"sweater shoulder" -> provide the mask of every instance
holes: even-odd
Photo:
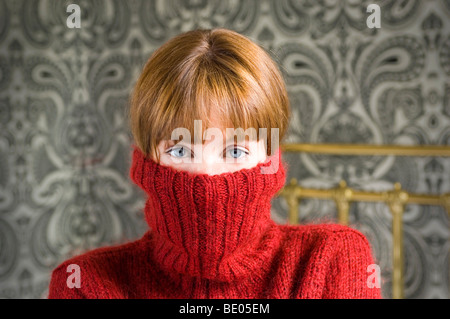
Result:
[[[121,244],[108,246],[97,248],[69,258],[59,264],[52,272],[50,281],[48,298],[107,298],[116,297],[108,295],[111,291],[115,293],[116,289],[105,289],[114,284],[114,278],[121,273],[128,273],[126,268],[139,261],[135,258],[142,258],[143,255],[141,251],[144,246],[144,238],[136,240]],[[68,287],[68,281],[78,272],[81,279],[81,289],[75,289]]]
[[[313,224],[283,225],[279,225],[282,230],[288,233],[309,234],[314,234],[323,236],[327,236],[337,234],[349,233],[356,234],[359,236],[365,237],[360,231],[353,228],[349,226],[333,223],[325,223],[323,224]]]
[[[375,264],[368,239],[362,232],[350,227],[337,224],[316,224],[312,225],[288,225],[280,227],[285,234],[282,247],[287,260],[291,260],[290,265],[295,264],[293,268],[300,272],[304,278],[314,278],[314,280],[301,280],[293,294],[294,298],[380,298],[380,289],[370,289],[367,284],[368,272],[368,266]]]
[[[118,263],[122,259],[128,258],[131,255],[136,254],[141,248],[143,238],[137,240],[115,245],[99,247],[71,257],[60,263],[54,270],[54,271],[58,270],[62,268],[66,269],[68,265],[73,264],[85,265],[94,264],[101,262],[102,263],[108,260],[116,260]]]
[[[365,245],[370,246],[369,242],[366,236],[360,231],[351,227],[339,224],[328,224],[316,224],[294,225],[280,225],[280,228],[284,235],[285,240],[292,243],[300,241],[305,244],[310,243],[317,246],[320,243],[327,244],[331,241],[336,242],[337,246],[341,246],[338,244],[344,244],[349,241]]]

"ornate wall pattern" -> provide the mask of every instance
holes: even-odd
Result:
[[[41,298],[46,296],[50,272],[58,263],[77,253],[96,247],[119,243],[140,237],[147,228],[142,215],[145,197],[127,177],[131,158],[127,150],[132,141],[125,118],[128,94],[144,63],[153,51],[172,36],[197,27],[226,27],[247,35],[268,50],[283,69],[294,113],[286,142],[397,144],[416,145],[431,144],[450,145],[450,0],[388,0],[379,1],[267,0],[226,1],[212,0],[92,0],[88,1],[34,0],[0,0],[0,298]],[[344,178],[350,187],[368,190],[388,190],[398,180],[407,191],[436,194],[450,191],[450,160],[445,158],[417,158],[369,156],[362,157],[303,154],[284,154],[290,165],[289,178],[295,176],[304,187],[332,187]],[[449,220],[444,208],[412,205],[405,211],[406,298],[449,298]],[[352,206],[350,223],[367,235],[383,272],[383,291],[386,298],[390,296],[391,248],[390,213],[386,205],[361,203]],[[310,199],[301,202],[301,222],[316,222],[335,217],[335,208],[331,202]],[[82,12],[80,29],[66,28],[66,6],[71,3],[79,4]],[[366,8],[372,2],[381,6],[381,29],[368,29]],[[273,219],[281,224],[287,222],[286,203],[276,198],[273,207]]]

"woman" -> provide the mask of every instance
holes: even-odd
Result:
[[[135,86],[130,105],[130,125],[135,140],[130,177],[148,196],[144,211],[150,229],[141,239],[118,246],[100,248],[67,260],[53,271],[48,298],[380,298],[380,289],[369,284],[367,268],[374,263],[368,241],[360,232],[340,225],[277,225],[270,218],[271,200],[284,185],[287,165],[281,159],[279,140],[283,138],[289,123],[289,102],[282,76],[270,57],[261,47],[242,35],[226,29],[188,31],[171,39],[152,54]],[[80,268],[80,288],[69,288],[67,266],[76,264]]]

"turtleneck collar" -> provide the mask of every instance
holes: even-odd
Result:
[[[152,252],[155,261],[166,273],[224,281],[235,280],[256,271],[261,268],[270,256],[277,242],[274,233],[275,224],[270,218],[271,199],[285,184],[285,163],[281,161],[281,154],[279,150],[264,163],[260,163],[252,168],[218,175],[196,174],[162,165],[147,157],[134,145],[130,175],[134,183],[144,190],[148,196],[145,208],[145,218],[150,227],[149,234],[153,243]],[[270,167],[278,168],[273,173],[265,174],[261,171]],[[271,166],[271,161],[278,165]]]

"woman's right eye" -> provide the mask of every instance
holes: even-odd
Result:
[[[167,153],[172,156],[175,157],[180,158],[187,157],[188,154],[190,154],[189,149],[183,146],[179,146],[181,147],[174,147],[170,149],[165,153]]]

